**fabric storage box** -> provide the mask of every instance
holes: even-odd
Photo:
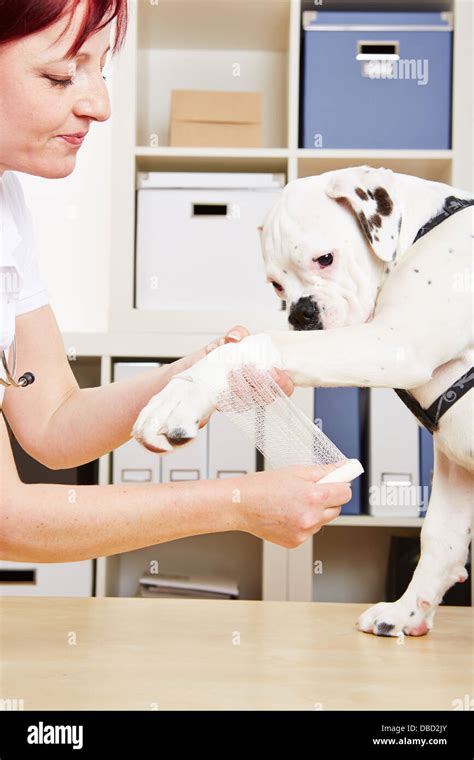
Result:
[[[136,309],[214,309],[252,308],[279,311],[281,303],[266,280],[258,230],[267,212],[277,200],[285,183],[284,174],[208,173],[153,172],[138,174],[136,253]]]
[[[422,488],[422,495],[420,513],[421,517],[426,513],[431,495],[434,466],[434,448],[433,437],[431,433],[423,427],[419,426],[419,433],[420,469],[420,484]]]
[[[451,13],[397,13],[305,11],[303,15],[302,68],[302,88],[300,145],[304,148],[420,149],[449,149],[451,145],[451,104],[452,32]]]
[[[175,147],[261,147],[262,139],[262,96],[260,92],[238,92],[216,91],[172,90],[169,145]]]
[[[364,437],[366,433],[367,403],[367,390],[350,387],[333,388],[329,387],[315,388],[314,395],[314,407],[315,417],[314,421],[322,431],[339,449],[348,458],[354,458],[359,459],[366,470]],[[362,496],[364,489],[365,475],[351,482],[352,494],[351,500],[342,506],[341,515],[354,515],[361,514],[363,510]]]

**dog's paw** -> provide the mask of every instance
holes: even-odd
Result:
[[[204,383],[181,374],[174,377],[161,392],[154,396],[150,400],[140,413],[132,429],[132,436],[148,450],[161,453],[171,451],[188,443],[196,437],[199,429],[199,423],[213,411],[211,396]]]
[[[412,636],[420,636],[428,633],[432,628],[435,609],[428,601],[419,598],[417,603],[411,603],[402,599],[392,603],[381,602],[364,611],[357,621],[356,626],[360,631],[381,636],[397,636],[401,634]]]
[[[206,356],[187,370],[174,376],[161,392],[153,397],[140,413],[132,429],[132,436],[149,450],[162,453],[183,445],[194,439],[198,432],[200,422],[211,415],[215,409],[220,393],[228,389],[233,370],[236,370],[248,363],[261,371],[281,366],[281,358],[268,335],[264,334],[246,336],[238,343],[217,347]]]

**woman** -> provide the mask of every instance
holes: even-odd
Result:
[[[188,367],[225,340],[238,340],[249,333],[242,327],[234,328],[226,337],[174,363],[104,387],[79,389],[65,355],[62,339],[38,268],[31,220],[15,170],[47,178],[65,177],[74,170],[81,138],[95,122],[106,121],[110,115],[109,99],[102,72],[109,45],[112,21],[116,19],[113,53],[120,49],[126,31],[127,13],[126,0],[0,0],[0,207],[2,226],[0,257],[3,309],[0,336],[11,364],[13,332],[17,342],[18,376],[33,367],[37,380],[27,388],[4,387],[3,413],[21,446],[36,459],[52,469],[68,468],[93,460],[125,443],[140,409],[177,373]],[[317,484],[317,480],[334,467],[293,467],[222,480],[133,485],[77,486],[21,483],[17,473],[4,420],[0,414],[0,557],[7,560],[49,562],[75,561],[123,552],[191,535],[239,529],[286,547],[296,547],[340,513],[340,506],[351,498],[349,484]],[[288,395],[294,390],[290,378],[275,368],[275,378]]]

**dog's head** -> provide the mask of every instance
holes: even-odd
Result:
[[[396,256],[402,216],[395,195],[395,177],[390,170],[363,166],[335,171],[290,182],[284,189],[280,198],[267,215],[260,230],[262,249],[267,277],[279,297],[285,301],[290,325],[295,330],[326,329],[367,322],[372,316],[383,270]]]

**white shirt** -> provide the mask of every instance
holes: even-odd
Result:
[[[15,322],[16,316],[29,312],[49,303],[49,295],[40,273],[37,247],[31,213],[26,204],[21,184],[17,176],[12,171],[5,171],[0,178],[0,377],[5,378],[1,358],[3,348],[8,358],[8,349],[12,342],[15,332]],[[5,388],[0,383],[0,408],[3,400]]]

